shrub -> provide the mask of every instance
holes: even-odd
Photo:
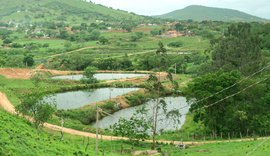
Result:
[[[174,41],[176,42],[172,42],[167,45],[170,47],[180,47],[184,44],[183,43],[179,41]]]
[[[146,94],[142,93],[134,93],[134,94],[127,96],[126,97],[127,101],[128,100],[129,105],[134,106],[136,106],[144,103],[148,101],[148,96]]]

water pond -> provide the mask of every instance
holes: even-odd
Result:
[[[186,117],[185,114],[189,111],[189,107],[187,103],[186,98],[184,97],[178,96],[180,97],[165,97],[164,99],[167,104],[167,112],[172,111],[170,110],[178,109],[182,115],[179,117],[180,121],[180,124],[175,123],[174,120],[170,119],[166,119],[166,116],[164,112],[160,112],[158,117],[157,130],[160,131],[175,130],[181,128],[184,122]],[[154,101],[150,101],[142,105],[125,109],[119,111],[113,114],[102,119],[99,123],[99,127],[105,129],[118,122],[119,119],[122,118],[129,119],[132,115],[132,114],[136,112],[136,109],[140,107],[145,106],[148,110],[147,114],[150,116],[153,112],[152,110],[153,110]],[[183,107],[186,107],[182,109],[179,109]],[[95,126],[94,123],[93,126]]]
[[[98,89],[91,89],[79,91],[73,91],[62,93],[58,93],[52,96],[45,97],[43,100],[50,102],[55,102],[57,107],[57,109],[65,109],[63,110],[79,108],[89,104],[101,101],[107,100],[111,98],[115,98],[116,97],[130,92],[139,90],[139,88],[100,88]]]
[[[135,74],[119,73],[96,73],[98,74],[94,74],[94,77],[98,80],[110,80],[119,79],[130,78],[141,77],[148,76],[148,74]],[[51,78],[56,79],[73,80],[79,80],[83,78],[83,75],[66,75],[64,76],[56,76]]]

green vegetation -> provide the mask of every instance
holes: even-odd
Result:
[[[56,111],[56,107],[52,104],[44,101],[41,99],[45,96],[42,94],[33,94],[31,95],[26,95],[20,100],[22,101],[21,104],[16,107],[16,111],[21,114],[25,116],[29,115],[29,116],[33,117],[33,122],[35,125],[35,126],[37,129],[50,119],[55,112]]]
[[[187,20],[202,21],[206,20],[215,21],[234,22],[263,22],[267,20],[254,16],[235,10],[229,9],[218,8],[208,7],[196,5],[192,5],[183,9],[174,11],[163,15],[155,16],[158,17],[163,18],[167,18],[181,20]]]
[[[28,0],[26,4],[26,2],[18,2],[14,0],[7,2],[1,2],[1,12],[0,17],[4,20],[14,20],[18,22],[20,21],[31,22],[36,22],[55,21],[58,23],[66,21],[69,23],[74,23],[82,21],[86,21],[89,20],[93,22],[97,20],[102,21],[107,21],[114,22],[120,20],[130,20],[128,19],[138,20],[142,19],[141,17],[133,14],[129,14],[128,12],[118,10],[114,10],[101,5],[96,5],[93,3],[80,0],[69,0],[65,1],[57,0],[39,0],[41,1]],[[9,7],[2,7],[7,6]]]
[[[130,105],[132,106],[136,106],[144,103],[148,101],[149,100],[149,96],[151,96],[151,95],[144,93],[135,93],[131,95],[128,95],[125,97]]]
[[[231,133],[232,130],[239,132],[238,136],[247,135],[251,132],[254,134],[260,133],[269,129],[269,123],[266,119],[269,111],[268,106],[269,100],[268,96],[269,88],[267,84],[269,80],[269,72],[260,69],[262,64],[264,64],[264,59],[261,57],[267,57],[262,55],[260,46],[260,42],[255,33],[251,31],[251,26],[248,24],[239,23],[237,24],[232,24],[228,29],[228,33],[226,33],[224,37],[214,44],[211,55],[213,63],[209,62],[207,69],[203,69],[202,76],[195,78],[188,86],[186,90],[186,94],[189,100],[196,99],[192,105],[190,111],[194,113],[194,121],[202,123],[206,128],[206,131],[216,134],[224,133],[223,134]],[[262,68],[266,70],[269,65]],[[209,73],[210,70],[213,73]],[[206,66],[201,67],[205,68]]]
[[[96,68],[92,67],[87,67],[85,70],[83,75],[85,76],[81,79],[82,82],[86,84],[97,83],[98,82],[96,78],[94,78],[94,73],[95,75]]]
[[[97,130],[101,134],[111,134],[129,138],[131,140],[108,141],[100,140],[100,155],[130,155],[131,151],[139,150],[156,149],[165,155],[248,155],[265,155],[269,152],[270,140],[255,140],[259,136],[267,136],[270,128],[269,116],[270,90],[269,84],[270,38],[270,23],[258,23],[266,20],[233,10],[193,6],[161,16],[170,19],[161,19],[136,15],[136,14],[110,8],[81,0],[30,0],[20,1],[11,0],[0,2],[0,67],[21,68],[33,68],[37,66],[51,69],[83,71],[84,79],[81,81],[49,79],[53,75],[36,71],[29,80],[10,79],[0,76],[0,91],[5,93],[21,114],[33,116],[33,125],[18,116],[11,115],[5,112],[0,107],[0,155],[94,155],[94,140],[65,134],[63,141],[62,135],[40,128],[45,121],[58,125],[62,124],[66,127],[92,133],[96,130],[91,124],[96,121],[97,110],[94,104],[75,109],[65,110],[56,110],[52,105],[40,100],[45,96],[55,93],[92,88],[111,87],[135,87],[144,88],[144,91],[129,93],[120,97],[97,103],[98,108],[108,113],[113,113],[129,106],[135,106],[145,103],[150,100],[154,100],[153,114],[148,115],[142,110],[136,112],[130,120],[122,119],[112,127],[113,131]],[[162,97],[167,95],[184,95],[190,103],[190,111],[182,128],[174,131],[157,133],[157,122],[159,113],[165,112],[167,118],[173,119],[178,125],[181,110],[174,110],[167,112],[167,105]],[[140,70],[148,71],[150,75],[147,81],[137,79],[125,81],[113,82],[97,81],[94,77],[96,70],[108,70],[113,72],[117,70],[135,73]],[[158,140],[186,141],[231,140],[239,139],[253,137],[255,141],[231,143],[214,143],[193,147],[183,150],[171,145],[160,144]],[[147,143],[141,141],[147,138],[151,138],[153,142]],[[252,23],[228,23],[230,22],[244,21]],[[100,118],[108,115],[99,111]],[[183,21],[174,21],[180,17]],[[14,72],[10,68],[12,74],[22,74]],[[162,73],[156,75],[153,71]],[[164,73],[168,73],[166,79]]]

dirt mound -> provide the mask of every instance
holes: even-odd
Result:
[[[45,69],[45,65],[43,64],[41,64],[35,67],[37,68],[34,69]]]
[[[8,78],[23,79],[27,79],[31,77],[31,73],[34,71],[30,69],[24,69],[8,68],[0,68],[0,75],[2,75]]]
[[[19,79],[30,79],[32,75],[38,72],[47,73],[49,73],[53,75],[62,75],[75,74],[79,74],[82,72],[76,71],[60,71],[56,70],[42,69],[38,69],[42,67],[40,65],[40,67],[36,69],[32,69],[16,68],[0,68],[0,75],[2,75],[8,78]]]

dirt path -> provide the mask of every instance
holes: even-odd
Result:
[[[141,52],[136,52],[127,54],[127,56],[132,56],[144,54],[151,53],[155,52],[157,50],[149,50]],[[111,56],[111,58],[120,58],[125,57],[121,55],[117,55],[119,56]]]
[[[82,51],[83,50],[95,48],[96,47],[90,46],[86,46],[88,47],[85,47],[78,49],[66,52],[58,54],[51,55],[46,57],[41,57],[44,58],[51,58],[63,55],[64,54],[70,54],[76,52]]]
[[[45,122],[44,127],[50,130],[57,131],[61,131],[61,130],[65,133],[73,135],[83,136],[85,137],[96,138],[96,134],[87,132],[84,132],[68,128],[63,128],[59,126],[47,123],[46,124]],[[214,141],[196,142],[187,142],[173,141],[175,142],[163,140],[158,140],[158,142],[165,143],[169,143],[178,144],[182,143],[188,145],[201,145],[205,143],[213,143],[224,142],[222,143],[229,142],[236,142],[247,141],[251,141],[254,139],[252,138],[247,138],[249,139],[235,140],[218,141]],[[0,106],[5,110],[10,113],[12,114],[16,114],[15,108],[8,99],[6,95],[4,93],[0,92]],[[99,135],[99,139],[108,140],[118,140],[123,139],[127,140],[129,138],[124,138],[112,136],[104,136]],[[32,120],[30,117],[26,117],[27,119],[31,121]],[[151,140],[146,140],[146,142],[151,142]],[[257,138],[260,139],[267,139],[265,138]]]

